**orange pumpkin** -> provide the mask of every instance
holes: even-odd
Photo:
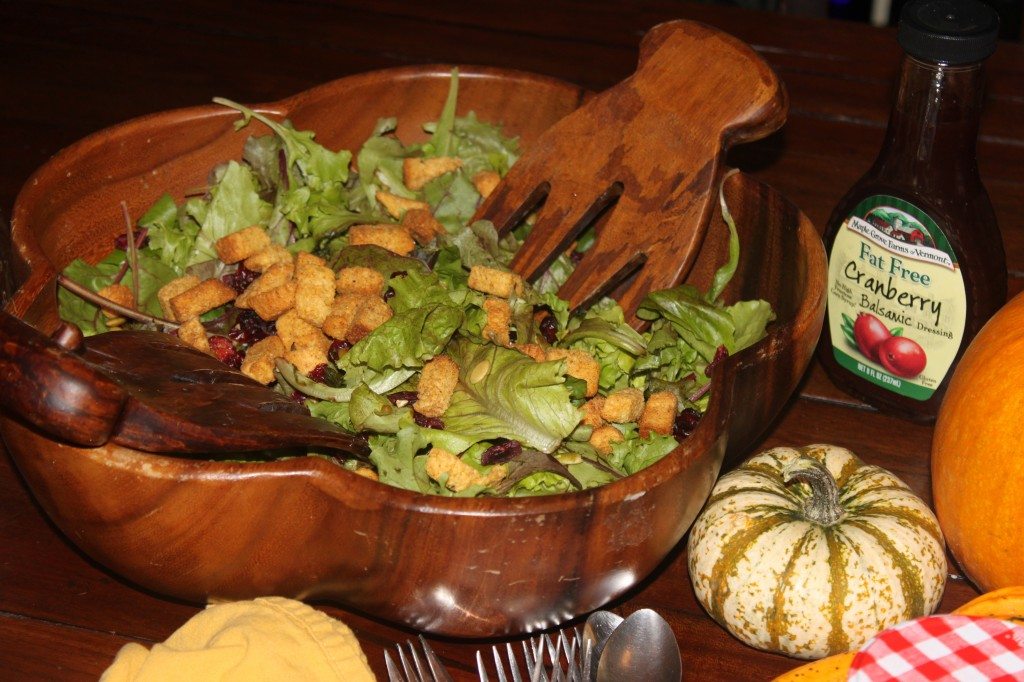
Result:
[[[953,611],[954,614],[989,617],[1013,622],[1020,625],[1024,625],[1024,586],[1013,586],[986,593],[970,601]]]
[[[948,545],[964,572],[983,591],[1024,584],[1024,386],[1024,294],[1019,294],[996,313],[973,340],[955,370],[939,412],[932,445],[931,470],[935,511]]]

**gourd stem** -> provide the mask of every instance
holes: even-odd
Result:
[[[783,474],[783,482],[787,484],[796,481],[806,483],[810,489],[810,495],[803,501],[803,513],[808,520],[824,526],[830,526],[841,520],[845,514],[839,502],[839,489],[834,477],[822,463],[815,459],[802,456],[785,467]]]

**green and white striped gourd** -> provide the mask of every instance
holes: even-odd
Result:
[[[698,600],[716,621],[748,645],[809,660],[856,649],[878,632],[905,620],[932,613],[942,596],[947,570],[942,534],[934,514],[900,479],[882,468],[865,464],[847,449],[826,445],[812,445],[797,449],[781,447],[758,454],[724,476],[716,484],[705,507],[691,529],[688,544],[689,571]]]

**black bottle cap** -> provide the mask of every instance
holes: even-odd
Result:
[[[901,13],[898,28],[898,42],[908,54],[923,60],[954,65],[981,61],[991,55],[996,48],[999,26],[999,16],[995,10],[979,0],[913,0],[905,5]]]

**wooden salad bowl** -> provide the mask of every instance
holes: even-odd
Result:
[[[743,456],[792,394],[809,361],[824,317],[825,256],[819,235],[803,214],[770,187],[740,173],[725,181],[726,197],[740,231],[741,261],[724,297],[768,299],[777,316],[762,342],[726,360],[715,372],[708,410],[695,432],[667,457],[639,473],[603,487],[582,492],[519,499],[434,497],[385,486],[312,456],[262,462],[229,462],[151,454],[109,443],[96,447],[77,447],[8,414],[0,418],[0,434],[36,499],[67,538],[101,565],[144,589],[194,602],[276,595],[331,602],[418,630],[459,637],[505,636],[548,628],[608,603],[649,575],[678,544],[699,511],[724,463]],[[238,157],[251,128],[235,132],[236,111],[209,105],[150,115],[97,133],[60,152],[31,178],[18,198],[11,218],[18,267],[27,277],[6,309],[47,334],[58,326],[54,276],[74,258],[98,261],[123,229],[121,202],[137,217],[165,192],[177,198],[202,185],[214,164]],[[379,117],[397,116],[402,141],[426,139],[419,126],[438,114],[449,86],[449,67],[428,66],[387,70],[341,79],[257,109],[318,133],[316,138],[330,148],[359,149]],[[527,149],[542,131],[580,105],[589,94],[574,86],[538,75],[484,68],[461,68],[459,112],[475,111],[482,120],[498,122]],[[727,228],[719,215],[712,221],[687,280],[705,289],[727,252]]]

